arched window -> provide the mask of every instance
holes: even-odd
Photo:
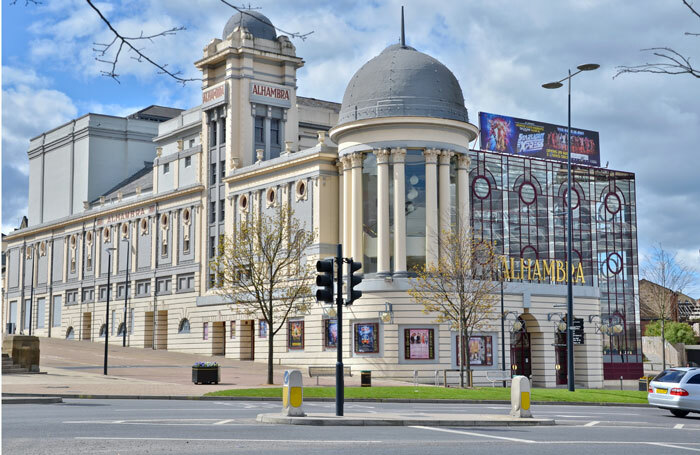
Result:
[[[185,334],[190,333],[190,324],[188,319],[184,318],[180,321],[178,329],[178,334]]]
[[[101,328],[100,326],[99,336],[100,338],[104,338],[106,336],[107,330],[107,326],[106,324],[102,324]]]
[[[70,340],[74,339],[74,331],[73,327],[68,327],[67,329],[65,338],[68,340]]]

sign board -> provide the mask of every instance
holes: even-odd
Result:
[[[226,103],[228,98],[228,86],[225,81],[206,89],[202,93],[202,109],[208,109],[215,106]]]
[[[584,345],[584,322],[582,318],[574,318],[572,325],[572,331],[573,343],[577,345]]]
[[[113,213],[103,218],[101,218],[96,221],[96,225],[100,226],[104,224],[110,224],[126,220],[143,217],[151,214],[155,213],[155,205],[147,207],[140,207],[133,209],[125,211]]]
[[[567,127],[563,126],[495,114],[480,112],[479,116],[481,149],[497,152],[521,156],[551,159],[559,161],[567,161]],[[571,128],[571,141],[572,163],[594,166],[600,166],[600,145],[598,132]]]
[[[251,81],[250,86],[250,102],[287,108],[291,108],[292,87],[274,84],[265,82]]]

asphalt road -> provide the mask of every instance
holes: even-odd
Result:
[[[274,412],[282,408],[279,402],[129,400],[86,400],[68,399],[62,404],[40,405],[2,405],[2,453],[43,454],[141,454],[221,454],[244,453],[285,454],[432,454],[491,454],[516,453],[520,455],[567,454],[664,454],[700,452],[700,414],[692,414],[685,419],[674,418],[668,412],[653,408],[569,406],[533,406],[533,414],[537,417],[555,418],[558,424],[554,427],[487,428],[407,427],[318,427],[257,424],[254,420],[257,414]],[[500,405],[346,403],[346,412],[457,413],[508,413],[508,407]],[[334,412],[334,403],[306,402],[306,413]]]

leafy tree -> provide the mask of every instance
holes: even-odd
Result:
[[[664,333],[665,339],[672,343],[695,344],[695,338],[692,327],[688,324],[684,323],[669,321],[663,325],[665,325]],[[661,321],[655,321],[648,324],[645,331],[645,336],[661,336]]]
[[[279,206],[269,215],[248,214],[234,230],[234,234],[223,237],[219,247],[219,255],[210,262],[211,271],[219,276],[217,291],[235,305],[239,312],[264,320],[268,326],[268,360],[267,383],[273,385],[273,368],[274,338],[290,317],[306,310],[311,292],[312,270],[307,259],[307,250],[314,241],[314,235],[294,215],[293,210],[286,206]]]
[[[465,367],[468,372],[471,364],[468,353],[468,342],[474,331],[485,328],[494,317],[494,312],[499,286],[499,259],[493,244],[476,236],[472,231],[463,229],[444,230],[438,242],[439,250],[439,259],[434,263],[429,263],[415,268],[416,277],[411,279],[408,293],[415,301],[423,306],[423,313],[436,315],[436,323],[449,323],[452,329],[459,333],[460,387],[465,386]]]

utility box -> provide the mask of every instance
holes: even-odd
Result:
[[[303,401],[303,382],[301,370],[286,370],[284,374],[283,387],[283,414],[289,416],[303,417],[305,414],[302,407]]]
[[[361,370],[361,387],[371,387],[371,371],[367,370],[363,370],[362,372]]]
[[[527,418],[531,418],[532,414],[530,408],[531,400],[529,379],[525,376],[514,376],[512,379],[511,394],[511,410],[510,414],[512,417]]]

